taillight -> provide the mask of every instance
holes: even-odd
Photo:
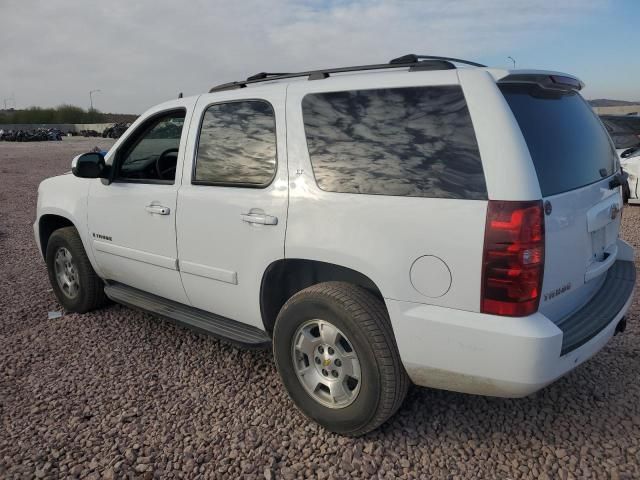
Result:
[[[481,309],[482,313],[509,316],[525,316],[537,311],[540,297],[540,292],[544,270],[544,221],[542,201],[499,201],[489,200],[487,212],[483,260]]]

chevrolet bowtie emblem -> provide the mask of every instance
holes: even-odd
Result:
[[[332,360],[326,359],[324,360],[323,361],[323,366],[325,366],[325,367],[329,365],[330,365],[331,361]]]

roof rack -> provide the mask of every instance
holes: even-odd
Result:
[[[486,68],[487,66],[482,64],[462,59],[450,57],[430,56],[422,55],[408,54],[391,60],[389,63],[391,64],[395,64],[416,63],[420,60],[435,60],[446,61],[455,63],[464,64],[477,67]]]
[[[438,70],[455,69],[455,63],[468,65],[476,67],[485,67],[487,66],[474,62],[450,57],[430,56],[410,54],[392,59],[389,63],[333,68],[318,70],[306,71],[295,73],[271,73],[263,72],[250,76],[245,81],[237,81],[225,83],[215,86],[209,90],[209,93],[220,91],[243,88],[250,84],[268,81],[302,77],[307,76],[309,80],[318,80],[327,78],[334,73],[343,73],[361,71],[408,67],[410,71]]]
[[[247,78],[247,81],[266,79],[270,77],[288,75],[288,73],[274,73],[260,72]]]

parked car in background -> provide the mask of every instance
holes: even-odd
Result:
[[[481,395],[521,397],[541,389],[595,355],[615,333],[623,332],[635,285],[634,249],[619,237],[622,205],[620,164],[605,129],[580,94],[583,82],[568,74],[530,70],[500,70],[458,59],[409,55],[384,64],[321,70],[294,74],[262,74],[212,88],[209,93],[163,103],[144,113],[106,153],[88,153],[73,159],[72,174],[51,178],[40,183],[34,233],[56,296],[66,310],[83,313],[102,306],[106,298],[150,312],[241,345],[272,348],[278,371],[291,398],[304,414],[335,433],[360,436],[383,423],[402,405],[409,383]]]
[[[600,118],[605,126],[615,145],[616,150],[620,153],[627,149],[635,147],[640,145],[640,117],[628,115],[623,116],[617,115],[601,115]]]
[[[608,115],[602,115],[600,117],[614,143],[619,159],[621,166],[628,175],[628,202],[631,204],[640,204],[640,117],[633,115],[618,116]]]
[[[106,128],[102,133],[102,137],[107,138],[111,138],[115,139],[120,138],[130,125],[129,123],[121,122]]]
[[[35,129],[27,130],[22,129],[16,130],[0,130],[0,141],[23,142],[50,141],[58,141],[62,140],[62,133],[59,129],[53,128],[46,129],[44,128],[39,128]]]
[[[98,137],[102,134],[95,130],[91,129],[86,129],[78,131],[78,135],[85,137]]]

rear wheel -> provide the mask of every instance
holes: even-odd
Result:
[[[51,236],[47,244],[46,261],[50,282],[57,298],[66,311],[83,313],[101,306],[105,303],[104,285],[93,269],[87,256],[77,230],[73,227],[67,227],[56,230]]]
[[[329,430],[346,435],[357,436],[377,428],[396,412],[406,395],[409,381],[401,362],[386,311],[381,301],[369,292],[357,286],[341,282],[328,282],[312,286],[296,294],[285,304],[277,318],[273,337],[275,359],[282,380],[290,396],[303,413]]]

